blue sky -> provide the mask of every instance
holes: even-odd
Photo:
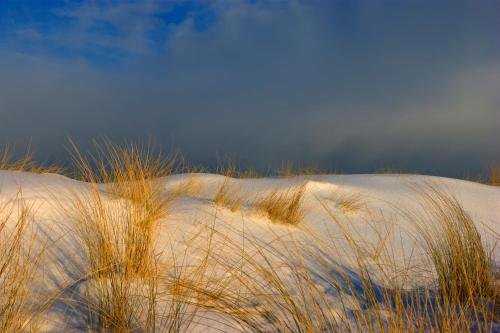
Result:
[[[102,1],[98,2],[74,1],[15,1],[7,0],[0,3],[0,22],[3,28],[1,34],[4,49],[12,52],[66,59],[83,59],[104,69],[124,65],[128,59],[149,54],[161,54],[164,50],[172,26],[181,24],[187,20],[192,20],[195,31],[205,30],[215,18],[215,13],[207,6],[195,1],[158,1],[148,2]]]
[[[488,163],[500,159],[497,143],[500,138],[500,2],[491,0],[458,1],[346,1],[287,0],[265,1],[10,1],[2,0],[0,9],[0,141],[21,144],[30,140],[42,158],[63,158],[68,135],[85,147],[94,137],[107,136],[117,141],[151,138],[164,148],[179,146],[193,162],[211,164],[217,154],[231,156],[243,166],[276,167],[286,160],[349,172],[364,172],[383,167],[392,167],[412,171],[453,175],[482,171]]]

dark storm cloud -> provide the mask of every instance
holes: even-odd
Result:
[[[172,2],[89,4],[53,8],[50,13],[62,27],[54,29],[33,20],[14,28],[0,43],[0,131],[6,140],[21,141],[31,137],[36,148],[43,153],[57,155],[69,135],[82,144],[99,135],[106,135],[114,139],[152,137],[163,146],[179,145],[192,160],[201,162],[213,161],[216,151],[232,156],[243,163],[261,167],[277,165],[283,160],[293,160],[322,167],[336,167],[355,172],[386,166],[458,175],[466,169],[477,170],[500,155],[496,144],[500,138],[500,100],[499,3],[486,1],[454,2],[429,1],[385,2],[255,1],[251,2],[217,1],[180,8]]]

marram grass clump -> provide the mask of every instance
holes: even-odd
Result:
[[[495,288],[495,279],[493,273],[493,261],[492,252],[485,243],[471,216],[463,207],[455,197],[432,185],[417,190],[420,195],[425,221],[420,220],[415,223],[419,231],[421,240],[431,259],[438,278],[438,285],[443,298],[451,302],[456,302],[468,304],[479,302],[484,298],[494,298]]]
[[[154,313],[157,294],[157,253],[155,253],[155,236],[157,235],[160,221],[166,216],[169,203],[174,199],[176,192],[164,194],[155,179],[171,174],[175,162],[171,159],[163,160],[160,155],[153,155],[150,150],[131,145],[121,147],[107,142],[97,148],[98,153],[89,161],[76,151],[76,163],[81,179],[89,183],[88,191],[72,193],[70,204],[66,204],[62,207],[73,223],[85,255],[89,280],[87,292],[90,327],[94,330],[106,332],[130,332],[138,330],[149,331],[155,326],[156,317]]]
[[[239,189],[234,183],[234,168],[231,164],[224,173],[224,179],[222,183],[218,188],[213,198],[213,202],[219,206],[225,207],[234,212],[240,209],[244,201],[244,195],[240,194]]]
[[[303,183],[299,185],[285,189],[275,189],[263,197],[258,199],[254,202],[254,206],[258,211],[262,212],[273,222],[291,225],[296,225],[303,221],[305,212],[304,201],[307,183]]]
[[[6,145],[0,149],[0,170],[14,171],[21,172],[29,172],[41,174],[48,173],[54,173],[59,174],[63,172],[62,168],[55,166],[45,166],[36,162],[33,158],[33,153],[30,147],[27,147],[26,151],[21,156],[16,156],[14,146]]]

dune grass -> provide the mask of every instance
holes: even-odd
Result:
[[[229,253],[242,253],[238,260],[242,265],[236,265],[228,256],[214,255],[214,259],[223,267],[240,288],[226,288],[224,292],[200,291],[208,295],[210,309],[220,312],[238,322],[246,330],[256,332],[465,332],[472,330],[479,332],[494,332],[493,324],[498,321],[498,289],[492,276],[491,256],[480,239],[473,222],[454,198],[440,192],[437,201],[433,196],[436,192],[421,192],[422,199],[436,229],[426,230],[419,228],[417,238],[427,239],[420,244],[427,255],[431,265],[427,267],[413,267],[409,257],[402,267],[396,263],[396,255],[385,240],[392,236],[390,230],[378,234],[384,255],[371,253],[365,242],[349,231],[349,221],[341,218],[323,204],[332,221],[340,230],[348,247],[340,249],[334,240],[331,244],[314,234],[317,246],[305,246],[291,234],[271,242],[263,242],[253,237],[246,240],[247,251],[241,251],[240,245],[223,238]],[[416,286],[410,278],[429,274],[435,276],[436,284]],[[348,267],[340,258],[352,258]],[[448,229],[451,219],[454,229]]]
[[[497,283],[493,271],[493,262],[492,251],[484,241],[472,218],[455,197],[432,185],[428,185],[425,189],[417,189],[422,196],[423,206],[426,210],[427,222],[417,221],[416,225],[422,242],[431,260],[434,270],[437,275],[437,287],[440,293],[441,300],[449,307],[459,305],[466,310],[470,310],[477,320],[481,319],[487,311],[483,307],[488,306],[484,303],[492,302],[496,307],[500,306]]]
[[[266,332],[360,332],[463,332],[473,328],[479,332],[493,332],[492,323],[498,319],[498,297],[492,270],[491,255],[476,228],[474,222],[456,199],[436,189],[425,189],[419,192],[427,223],[421,224],[430,228],[417,228],[417,236],[431,264],[428,273],[436,275],[436,284],[416,288],[410,282],[410,265],[398,271],[385,244],[390,231],[379,235],[386,257],[367,252],[365,242],[356,242],[356,236],[349,232],[345,221],[326,208],[331,219],[338,226],[349,247],[340,252],[336,244],[327,244],[318,240],[318,246],[312,249],[302,248],[299,240],[291,239],[267,243],[255,239],[247,240],[245,249],[223,237],[224,245],[229,253],[239,253],[237,260],[241,265],[218,253],[208,253],[230,277],[214,288],[187,277],[175,281],[170,288],[170,294],[176,297],[169,310],[179,319],[170,323],[171,331],[180,331],[182,318],[192,319],[190,305],[218,313],[239,325],[243,331]],[[304,184],[285,190],[274,190],[255,203],[256,208],[264,212],[275,222],[296,225],[303,219]],[[120,313],[117,317],[137,322],[141,316]],[[353,258],[352,266],[347,267],[337,259],[348,255]],[[151,295],[146,308],[153,309],[157,299]],[[147,324],[155,316],[148,310],[149,315],[141,315]],[[138,308],[118,298],[120,305],[126,308]],[[355,206],[357,199],[345,200],[348,207]],[[340,303],[332,304],[332,293]],[[118,319],[109,320],[114,326]],[[107,284],[97,289],[106,290]],[[181,264],[173,270],[182,270]],[[126,324],[119,329],[125,331]],[[125,283],[128,290],[132,285]],[[149,324],[142,327],[153,327]]]
[[[9,145],[5,145],[0,151],[0,170],[16,171],[21,172],[29,172],[41,174],[48,173],[54,173],[58,174],[63,173],[63,168],[56,166],[45,166],[36,162],[33,158],[33,153],[30,147],[28,146],[23,154],[19,156],[16,156],[15,151],[15,147]]]
[[[251,166],[245,169],[238,169],[237,174],[235,175],[237,178],[244,179],[253,179],[262,178],[263,176],[262,174],[258,172],[256,168]]]
[[[282,177],[287,178],[295,176],[307,176],[318,175],[331,174],[335,174],[336,172],[335,170],[331,170],[327,171],[316,167],[307,166],[302,166],[299,164],[295,164],[290,161],[286,161],[288,162],[283,162],[281,168],[277,170],[277,175]]]
[[[155,179],[172,174],[176,162],[175,156],[163,159],[161,153],[154,155],[150,147],[145,148],[135,145],[118,146],[106,141],[101,146],[97,146],[97,155],[91,156],[92,160],[85,159],[77,150],[75,154],[75,163],[82,179],[91,185],[91,195],[83,200],[75,198],[76,211],[80,213],[80,225],[86,227],[85,234],[92,233],[93,226],[100,233],[94,236],[102,241],[113,240],[112,233],[116,232],[123,233],[124,251],[127,260],[131,260],[137,273],[146,270],[152,261],[152,252],[153,238],[158,221],[165,216],[168,205],[175,196],[175,192],[165,196]],[[107,198],[102,194],[107,192],[125,199],[115,204],[109,204]],[[98,270],[104,266],[99,264],[91,268]]]
[[[40,309],[33,299],[34,294],[33,285],[33,280],[37,271],[43,249],[35,248],[34,236],[24,236],[31,221],[31,207],[22,201],[20,194],[15,198],[1,203],[0,210],[0,323],[0,332],[13,333],[32,330],[35,318],[40,314]]]
[[[84,252],[88,267],[89,323],[93,330],[105,332],[130,332],[139,329],[149,332],[155,325],[155,305],[157,293],[157,261],[154,246],[159,222],[167,213],[169,203],[174,199],[174,193],[164,194],[155,179],[171,174],[176,161],[171,158],[164,161],[160,155],[154,155],[150,150],[133,145],[117,146],[107,141],[103,145],[97,147],[97,154],[91,156],[91,160],[86,159],[76,149],[75,154],[75,162],[81,178],[89,183],[89,190],[85,193],[73,193],[70,205],[64,208],[73,223]]]
[[[318,240],[315,248],[303,248],[299,240],[291,239],[265,243],[255,239],[246,240],[246,249],[224,237],[223,247],[230,253],[239,253],[238,257],[224,256],[219,253],[207,253],[230,278],[219,282],[215,287],[199,282],[209,280],[204,269],[195,269],[198,273],[196,279],[191,273],[170,281],[167,294],[171,302],[163,318],[176,318],[168,322],[168,331],[177,332],[186,329],[201,309],[219,314],[231,322],[236,322],[243,331],[266,332],[360,332],[462,332],[474,328],[479,332],[493,332],[492,324],[497,318],[498,296],[492,269],[491,255],[476,228],[474,222],[456,199],[436,189],[424,189],[419,192],[429,228],[417,228],[417,236],[432,265],[428,273],[436,274],[436,284],[416,288],[410,282],[410,265],[398,271],[385,244],[390,232],[379,234],[384,256],[368,253],[365,242],[357,242],[345,224],[350,222],[341,219],[324,204],[328,214],[343,236],[349,246],[341,252],[335,243],[328,244]],[[119,257],[112,262],[102,263],[94,267],[115,267],[92,286],[101,301],[97,306],[100,322],[98,326],[104,331],[131,332],[136,327],[147,330],[157,326],[156,306],[160,292],[155,275],[141,269],[140,275],[134,263],[138,257],[115,253],[127,245],[109,243],[119,234],[121,238],[124,231],[108,230],[109,223],[105,222],[98,229],[102,233],[88,245],[101,249],[106,258]],[[297,225],[303,217],[304,184],[285,190],[274,190],[255,203],[255,207],[264,212],[275,222]],[[353,258],[352,266],[347,267],[338,259],[348,255]],[[357,207],[358,198],[345,200],[347,207]],[[172,264],[170,270],[183,271],[183,265]],[[336,295],[337,304],[332,303],[332,295]],[[417,215],[405,214],[414,219]],[[138,307],[145,313],[137,313]],[[138,282],[142,289],[137,289]]]
[[[88,310],[88,324],[91,331],[106,332],[132,332],[136,326],[146,329],[151,327],[155,293],[149,293],[156,289],[156,259],[154,251],[154,241],[155,225],[161,217],[157,208],[150,212],[148,208],[130,200],[110,201],[94,187],[88,195],[75,195],[67,208],[68,215],[72,220],[77,236],[83,249],[86,266],[86,294]]]
[[[259,211],[264,213],[271,221],[289,225],[296,225],[302,222],[305,213],[304,200],[307,183],[303,183],[299,185],[285,189],[275,189],[268,194],[261,198],[256,199],[253,204],[253,207]]]
[[[92,332],[189,332],[192,325],[207,318],[207,313],[217,314],[216,320],[226,320],[243,332],[464,332],[473,329],[479,332],[493,332],[493,323],[499,321],[498,281],[494,275],[491,249],[484,242],[473,220],[457,199],[436,187],[416,189],[421,204],[418,214],[403,211],[402,216],[414,222],[416,238],[428,260],[428,266],[415,269],[408,257],[401,268],[387,239],[394,236],[389,229],[376,233],[377,246],[373,248],[351,231],[347,214],[367,208],[361,195],[336,193],[332,197],[342,214],[319,202],[342,237],[330,242],[304,229],[304,234],[315,241],[306,243],[291,232],[272,241],[251,238],[246,234],[237,235],[245,242],[236,242],[212,225],[208,226],[209,235],[202,244],[208,244],[205,255],[194,264],[188,260],[190,247],[181,261],[172,255],[167,263],[161,262],[155,246],[160,224],[166,219],[171,201],[181,193],[194,193],[196,186],[190,182],[182,183],[177,191],[166,192],[157,178],[171,175],[176,169],[175,159],[155,154],[150,149],[132,145],[118,146],[106,141],[87,159],[76,149],[74,155],[78,178],[87,182],[86,190],[71,193],[69,202],[60,203],[63,214],[71,221],[85,259],[86,273],[81,282],[84,287],[88,312],[87,329]],[[25,331],[30,327],[36,313],[30,289],[38,258],[29,244],[27,248],[22,241],[29,219],[29,207],[21,205],[16,213],[10,208],[0,209],[0,255],[0,330],[7,333]],[[273,222],[300,227],[305,215],[306,182],[288,188],[276,188],[254,201],[253,208],[264,214]],[[214,195],[214,203],[234,210],[239,209],[243,199],[231,182],[235,169],[229,168],[223,172],[226,177]],[[434,276],[435,284],[416,286],[411,282],[416,270],[423,276]],[[377,229],[377,221],[367,221],[366,227]],[[12,232],[6,227],[11,220],[17,221]],[[23,161],[18,169],[27,168]]]
[[[238,188],[233,184],[234,166],[230,165],[226,170],[224,176],[224,180],[217,190],[213,198],[213,202],[219,206],[225,207],[234,212],[239,210],[244,200],[244,196],[240,194]]]
[[[247,179],[253,179],[265,177],[266,173],[263,174],[258,172],[256,168],[252,166],[248,166],[247,168],[242,168],[237,165],[231,158],[227,157],[223,158],[217,158],[217,166],[215,170],[212,171],[216,174],[226,176],[229,174],[232,178]],[[208,171],[207,170],[202,168],[202,170]]]
[[[361,193],[347,193],[342,190],[336,190],[326,199],[332,200],[335,204],[343,213],[347,214],[351,214],[366,210],[366,201],[364,197]]]

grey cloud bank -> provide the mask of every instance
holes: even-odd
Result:
[[[432,1],[396,3],[390,2],[322,2],[318,1],[246,2],[219,1],[208,5],[216,18],[201,30],[190,15],[177,23],[161,25],[152,13],[159,11],[158,4],[130,3],[103,8],[95,4],[60,10],[58,15],[69,16],[78,23],[70,29],[45,34],[24,28],[22,35],[0,43],[0,140],[23,143],[30,139],[41,158],[62,158],[68,135],[85,147],[93,138],[105,135],[116,141],[151,137],[165,148],[179,146],[191,161],[212,164],[217,153],[231,156],[243,166],[277,167],[284,159],[325,168],[337,168],[347,172],[365,172],[387,166],[413,171],[458,176],[466,171],[480,172],[492,161],[500,159],[500,48],[499,41],[500,3],[491,1],[449,2]],[[116,27],[118,38],[86,28],[97,14],[100,21]],[[47,51],[44,44],[68,44],[77,55],[63,56]],[[109,56],[104,64],[84,54],[90,43]],[[160,47],[152,45],[148,34],[162,28],[168,36]],[[33,48],[19,47],[29,39]],[[170,11],[168,2],[162,10]]]

